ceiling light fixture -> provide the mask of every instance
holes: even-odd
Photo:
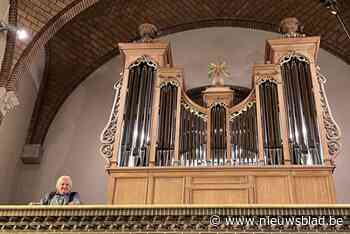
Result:
[[[2,21],[0,21],[0,32],[5,32],[7,31],[16,32],[16,35],[19,40],[23,41],[27,39],[29,37],[27,32],[26,31],[26,30],[18,28],[18,27],[10,25],[8,25]]]

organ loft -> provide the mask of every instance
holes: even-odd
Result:
[[[186,80],[183,69],[173,64],[170,44],[156,39],[157,30],[154,25],[144,24],[139,27],[141,40],[131,43],[120,43],[119,48],[124,60],[124,67],[120,78],[116,75],[115,96],[109,120],[101,135],[101,153],[106,160],[106,171],[108,175],[108,200],[110,204],[251,204],[271,203],[288,204],[313,203],[335,203],[335,193],[332,173],[335,168],[335,160],[340,148],[340,131],[332,116],[324,88],[325,79],[317,66],[317,56],[321,38],[317,36],[310,37],[301,34],[298,20],[294,18],[286,18],[281,22],[280,29],[282,35],[278,38],[267,40],[265,50],[265,63],[252,66],[251,87],[244,92],[233,85],[225,85],[224,80],[228,75],[223,61],[209,64],[208,74],[212,79],[212,85],[186,91]]]

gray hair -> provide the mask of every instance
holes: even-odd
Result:
[[[58,189],[62,180],[66,179],[68,182],[71,190],[72,188],[72,180],[70,176],[68,176],[64,175],[64,176],[59,177],[56,183],[56,189]]]

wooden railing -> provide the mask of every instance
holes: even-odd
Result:
[[[172,206],[168,205],[156,206],[132,206],[85,205],[81,206],[0,206],[0,232],[13,233],[64,233],[68,232],[77,233],[116,233],[176,233],[189,232],[193,233],[242,232],[248,233],[271,232],[310,232],[314,233],[344,232],[350,231],[350,205],[344,205],[231,205],[227,206],[219,205],[180,205]],[[303,223],[294,222],[288,224],[280,222],[293,218],[304,219]],[[331,218],[333,223],[321,225],[316,220],[321,221],[323,217],[327,223]],[[231,224],[226,221],[231,219],[232,223],[234,219],[242,220]],[[273,219],[280,220],[274,224],[270,223]]]

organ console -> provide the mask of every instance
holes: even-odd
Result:
[[[266,47],[265,64],[257,64],[253,66],[252,86],[249,94],[239,103],[234,102],[235,90],[218,82],[204,90],[201,95],[203,99],[202,105],[196,103],[186,94],[183,70],[173,66],[169,44],[152,39],[155,35],[155,27],[148,25],[141,27],[143,36],[147,39],[134,43],[120,43],[119,48],[124,60],[124,69],[120,78],[116,78],[115,97],[109,121],[101,135],[101,152],[106,160],[106,170],[109,176],[108,196],[110,204],[213,204],[236,203],[335,203],[335,195],[332,174],[335,164],[335,159],[340,147],[339,143],[340,131],[331,114],[324,90],[324,78],[317,70],[316,59],[320,41],[320,37],[306,37],[294,31],[297,20],[283,20],[281,27],[284,34],[282,38],[267,40]],[[147,28],[153,29],[147,34]]]

